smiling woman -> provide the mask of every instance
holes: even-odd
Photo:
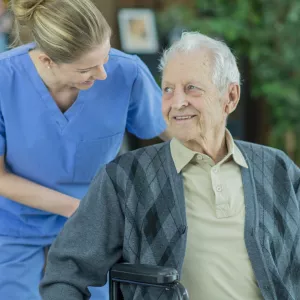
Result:
[[[138,57],[126,54],[111,48],[110,42],[111,30],[101,13],[90,0],[13,0],[11,6],[15,19],[16,44],[21,45],[0,55],[0,206],[0,274],[7,274],[0,278],[0,294],[3,298],[13,300],[25,299],[40,300],[38,288],[45,260],[44,249],[51,244],[64,225],[67,219],[76,211],[92,180],[98,169],[115,158],[119,151],[125,130],[143,139],[149,139],[159,135],[164,131],[166,126],[161,112],[161,91],[147,68]],[[92,299],[108,299],[108,285],[102,288],[90,288],[85,291],[87,298],[91,291]],[[31,36],[32,43],[22,44],[19,33],[24,27],[28,28]]]
[[[106,79],[106,73],[103,65],[107,62],[110,48],[109,42],[111,31],[109,26],[98,9],[94,10],[94,5],[90,2],[76,0],[72,1],[63,1],[60,5],[54,1],[45,1],[14,1],[12,5],[15,18],[15,23],[16,33],[21,31],[18,29],[23,26],[28,27],[36,46],[30,51],[30,55],[41,77],[51,92],[58,106],[65,108],[65,103],[61,99],[60,92],[64,90],[64,95],[68,94],[65,90],[71,87],[77,88],[78,90],[90,88],[96,79],[102,80]],[[71,106],[77,96],[74,92],[70,91],[68,96],[69,100],[67,106]],[[16,34],[15,45],[22,43],[20,35]],[[84,14],[88,11],[88,15]]]

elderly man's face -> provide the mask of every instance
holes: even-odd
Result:
[[[182,142],[186,142],[199,139],[199,137],[204,138],[213,137],[215,132],[225,127],[227,117],[230,112],[226,108],[226,100],[228,100],[228,95],[222,96],[217,88],[212,81],[213,61],[211,52],[207,50],[196,50],[187,54],[175,54],[169,61],[165,68],[162,81],[163,99],[163,113],[166,121],[173,135]]]

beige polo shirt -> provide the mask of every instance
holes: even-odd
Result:
[[[247,252],[244,239],[244,228],[245,212],[243,186],[240,167],[247,168],[247,164],[241,152],[235,144],[230,133],[226,130],[226,140],[228,153],[224,159],[217,164],[207,155],[192,151],[175,139],[171,141],[171,153],[178,173],[182,172],[183,177],[188,230],[186,254],[184,262],[181,281],[188,290],[191,300],[252,300],[263,299],[259,290]]]

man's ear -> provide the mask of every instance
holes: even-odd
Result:
[[[228,115],[232,113],[236,108],[239,102],[240,96],[240,85],[236,83],[232,83],[228,86],[227,97],[225,104],[225,111]]]

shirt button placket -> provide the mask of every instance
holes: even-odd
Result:
[[[222,185],[220,184],[216,186],[216,190],[217,192],[221,192],[223,189]]]

